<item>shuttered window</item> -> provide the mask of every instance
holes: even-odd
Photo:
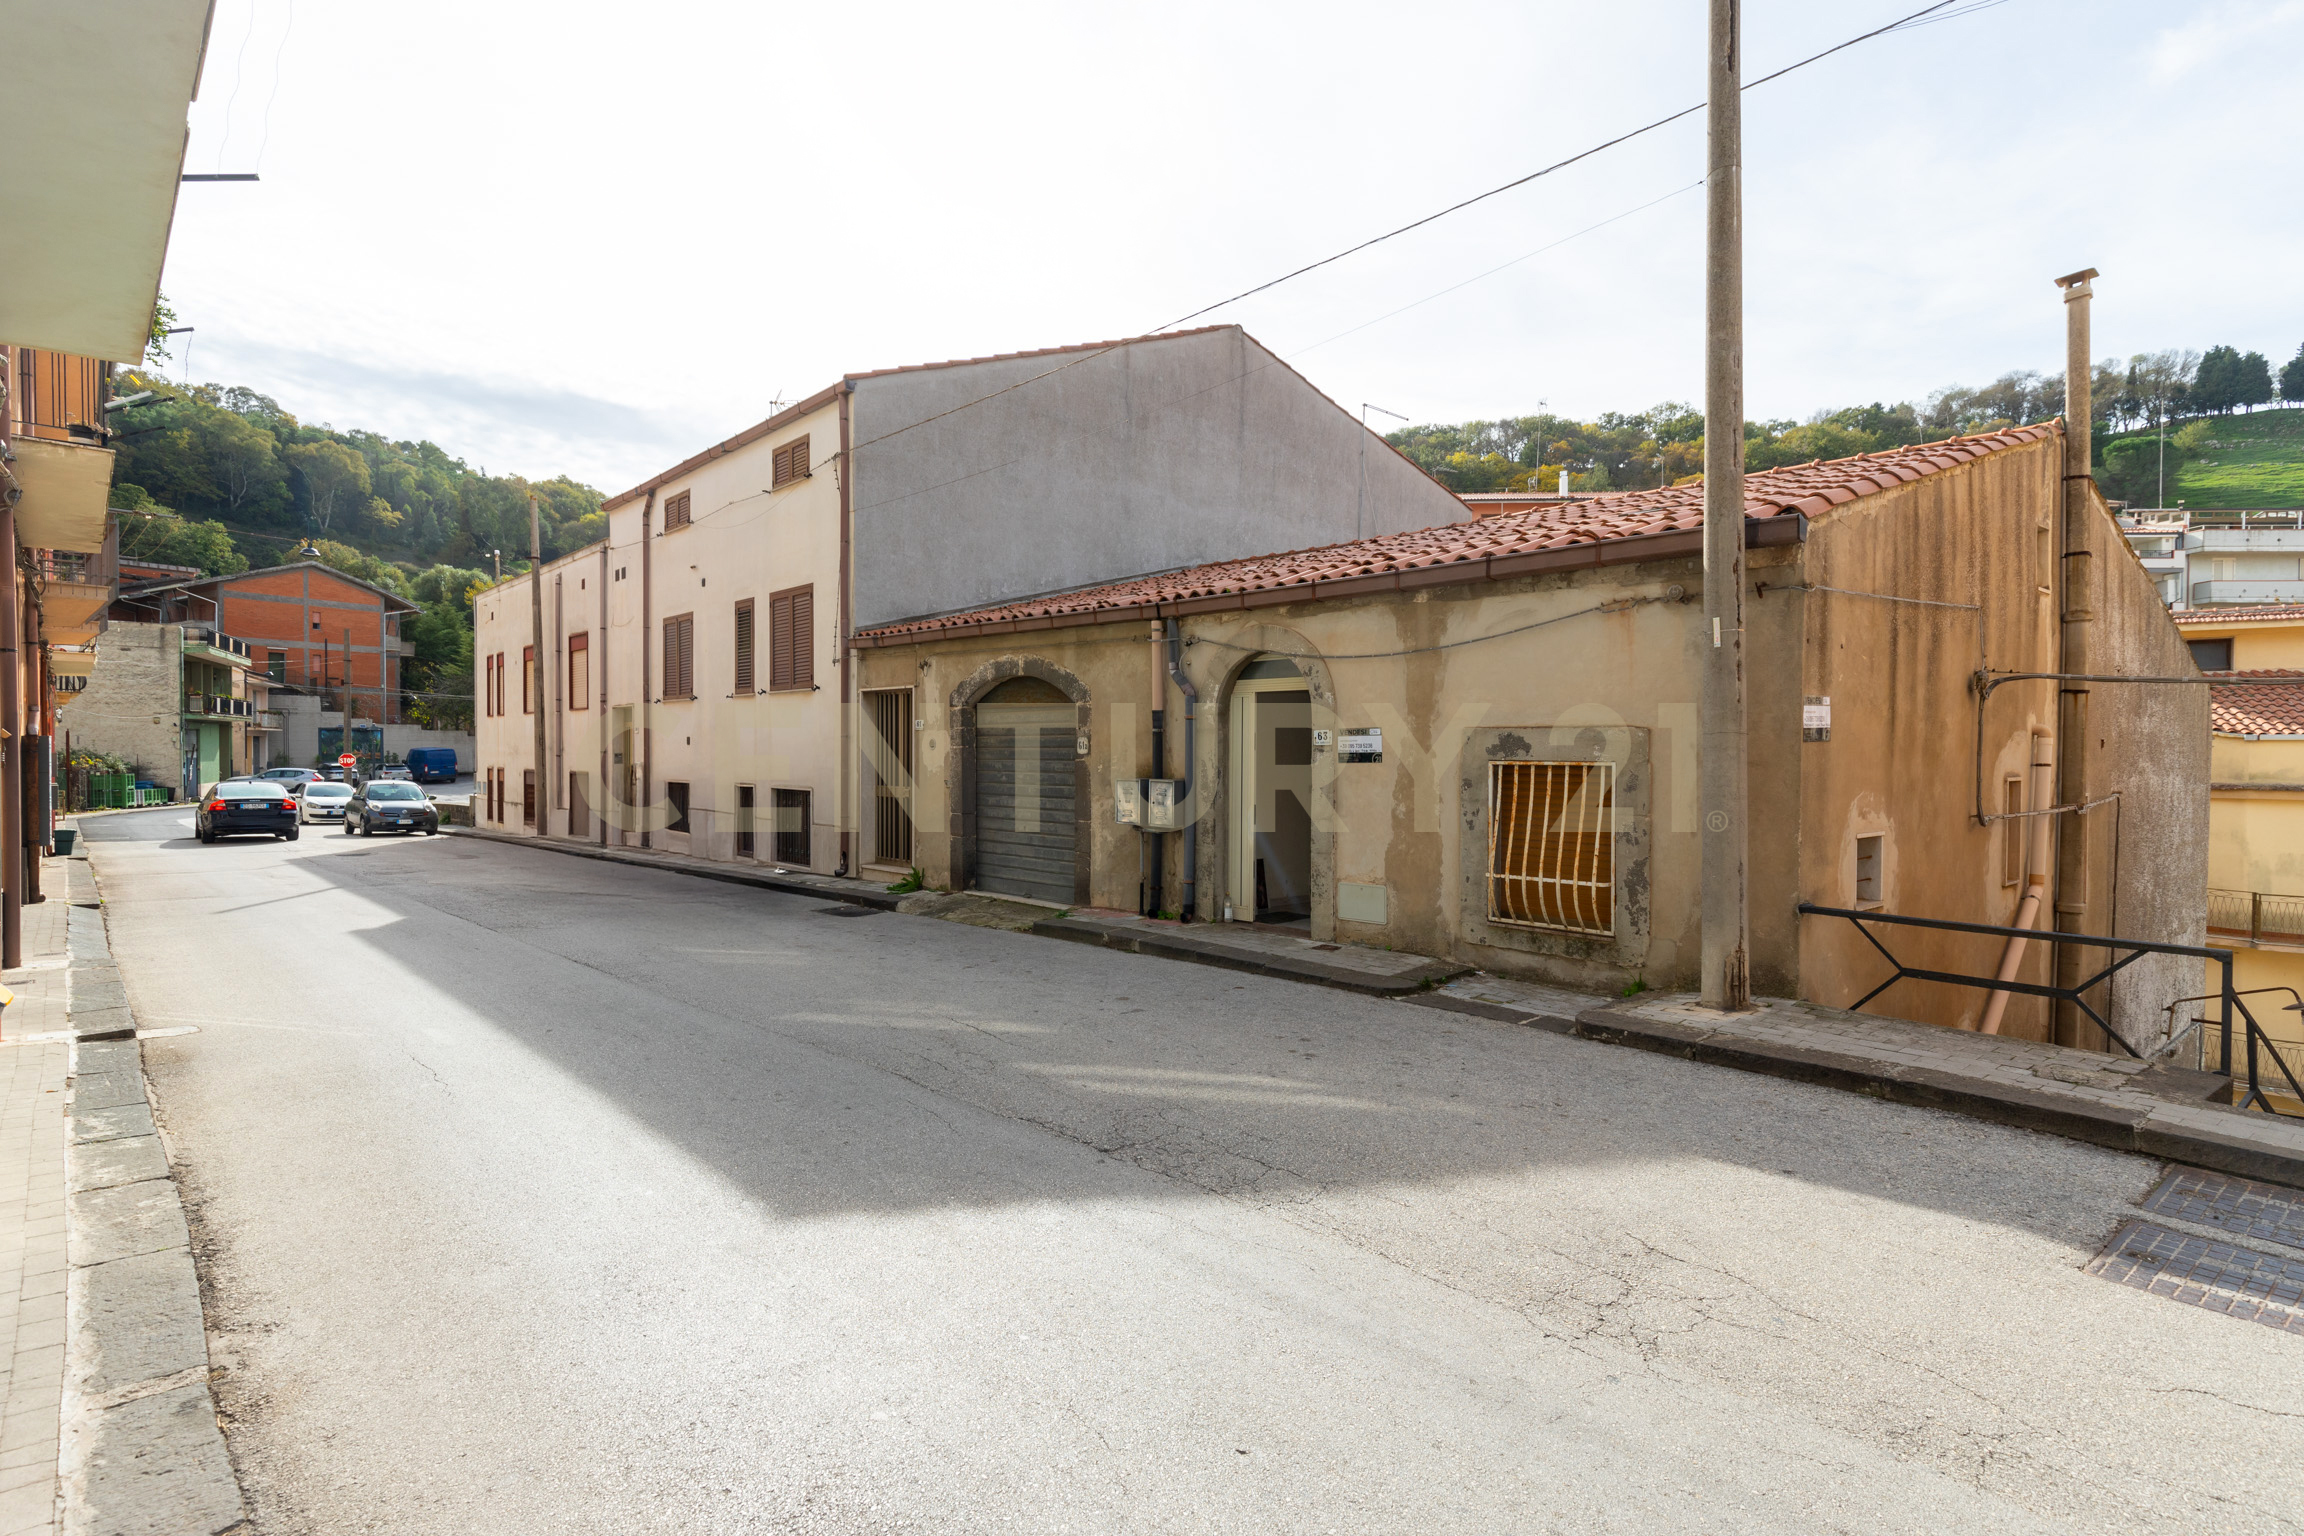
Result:
[[[1490,764],[1489,801],[1488,911],[1491,921],[1596,934],[1613,933],[1613,768],[1611,764],[1512,761]]]
[[[590,688],[588,632],[578,632],[568,637],[568,659],[570,686],[570,708],[578,710],[588,709]]]
[[[493,717],[495,713],[495,700],[494,685],[495,679],[494,656],[484,656],[484,679],[482,709],[484,716]]]
[[[691,494],[686,490],[666,498],[664,503],[663,530],[667,533],[688,526],[691,521]]]
[[[694,697],[694,622],[692,613],[666,618],[663,628],[663,697],[667,699],[686,699]]]
[[[755,664],[755,621],[753,600],[747,599],[735,604],[734,615],[735,654],[734,665],[734,692],[739,698],[756,693]]]
[[[813,689],[813,585],[785,590],[771,595],[770,646],[771,652],[769,689],[776,692]]]
[[[533,713],[535,708],[534,692],[535,672],[535,647],[523,647],[522,710],[523,714]]]
[[[809,437],[804,436],[775,449],[772,454],[772,489],[780,488],[812,474]]]
[[[537,821],[536,771],[532,769],[523,769],[523,820],[525,825],[535,826]]]

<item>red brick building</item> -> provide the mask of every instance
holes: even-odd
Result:
[[[229,576],[168,580],[139,585],[125,583],[112,611],[124,621],[212,624],[230,637],[245,642],[258,669],[276,681],[320,694],[331,707],[348,687],[354,717],[398,724],[403,661],[413,649],[400,635],[401,620],[418,605],[318,562],[302,562]]]

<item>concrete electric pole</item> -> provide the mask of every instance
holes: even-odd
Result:
[[[1704,480],[1704,661],[1701,697],[1701,1001],[1707,1007],[1738,1012],[1750,1008],[1746,871],[1748,802],[1742,608],[1745,541],[1741,273],[1740,120],[1740,0],[1710,0],[1707,199],[1706,416]]]
[[[2090,691],[2078,678],[2094,671],[2092,639],[2095,507],[2092,492],[2090,300],[2096,269],[2089,268],[2055,279],[2063,292],[2067,322],[2066,396],[2060,574],[2061,604],[2058,670],[2068,675],[2060,684],[2059,734],[2062,742],[2057,799],[2067,807],[2086,807],[2091,800]],[[2069,932],[2090,933],[2091,870],[2088,819],[2084,811],[2068,813],[2059,829],[2054,927]],[[2071,1000],[2055,1002],[2054,1043],[2075,1047],[2099,1048],[2098,1031]],[[2092,954],[2079,946],[2061,943],[2055,949],[2055,985],[2074,988],[2084,979]]]
[[[541,685],[544,673],[544,634],[541,583],[542,566],[539,516],[535,494],[531,491],[528,496],[530,513],[532,613],[532,646],[523,686],[526,700],[533,712],[534,767],[532,775],[536,833],[541,836],[546,830],[548,796],[545,792],[544,773],[547,761],[546,746],[546,717],[541,696]]]

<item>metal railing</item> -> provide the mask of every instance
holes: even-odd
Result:
[[[2148,1055],[2118,1033],[2085,994],[2111,981],[2116,974],[2146,955],[2163,954],[2208,960],[2220,966],[2221,982],[2216,992],[2185,1001],[2217,1001],[2217,1018],[2196,1020],[2196,1027],[2213,1024],[2219,1036],[2218,1066],[2210,1069],[2233,1078],[2237,1106],[2281,1114],[2263,1090],[2262,1069],[2266,1064],[2276,1068],[2303,1102],[2304,1089],[2271,1038],[2265,1034],[2234,984],[2234,952],[2228,949],[1907,916],[1875,910],[1842,909],[1801,902],[1800,914],[1848,920],[1893,967],[1892,974],[1850,1007],[1855,1012],[1898,982],[1909,979],[2071,1002],[2131,1059],[2166,1059],[2184,1036],[2155,1045]],[[1905,965],[1882,943],[1869,924],[2073,945],[2118,955],[2076,985],[2068,987]],[[2234,1052],[2236,1026],[2247,1073],[2242,1092]]]
[[[2252,946],[2270,943],[2304,947],[2304,896],[2298,896],[2211,888],[2208,892],[2207,929],[2211,935],[2243,940]]]
[[[183,630],[186,640],[206,645],[214,649],[231,652],[245,658],[251,655],[249,642],[228,635],[212,626],[198,625],[186,625]]]
[[[252,700],[199,693],[191,693],[186,696],[184,712],[189,715],[247,717],[256,714]]]

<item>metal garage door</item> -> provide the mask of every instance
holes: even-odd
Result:
[[[976,708],[976,768],[975,885],[980,889],[1067,904],[1075,900],[1075,768],[1078,709],[1070,703],[1002,702],[997,695],[1018,687],[1012,681]]]

